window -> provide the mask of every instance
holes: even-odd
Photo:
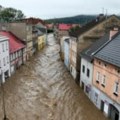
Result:
[[[102,84],[100,84],[104,87],[105,87],[106,81],[106,76],[104,74],[102,77]]]
[[[15,58],[15,54],[13,52],[13,61]]]
[[[15,52],[16,59],[18,56],[18,52]]]
[[[6,50],[8,50],[8,42],[6,42]]]
[[[1,59],[0,61],[0,69],[1,67]]]
[[[4,51],[4,44],[3,42],[2,47],[3,53]]]
[[[96,82],[99,83],[100,79],[100,72],[97,72],[96,77]]]
[[[120,73],[120,70],[117,70],[118,73]]]
[[[104,67],[107,67],[107,65],[108,64],[104,63]]]
[[[7,63],[9,63],[9,57],[7,55]]]
[[[4,57],[3,59],[4,67],[6,63],[5,58]]]
[[[87,77],[91,76],[90,75],[90,71],[91,70],[87,69]]]
[[[119,84],[120,83],[116,82],[115,81],[114,92],[113,94],[117,96],[118,96],[119,88]]]
[[[82,68],[82,72],[85,73],[85,66],[83,64]]]

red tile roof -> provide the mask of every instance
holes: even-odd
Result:
[[[0,34],[9,38],[9,42],[10,52],[11,53],[15,52],[25,47],[25,46],[20,39],[16,37],[13,33],[4,31],[1,31]]]
[[[72,25],[70,24],[59,24],[58,29],[61,30],[66,30],[66,31],[70,29],[71,27],[72,29]]]

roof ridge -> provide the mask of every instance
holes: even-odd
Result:
[[[110,39],[104,44],[93,53],[91,54],[94,55],[98,53],[98,52],[108,44],[114,40],[119,34],[120,36],[120,31],[114,35],[110,41]]]

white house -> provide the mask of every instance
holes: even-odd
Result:
[[[80,71],[80,85],[88,97],[93,101],[94,101],[93,98],[94,98],[93,95],[94,88],[92,84],[93,76],[93,54],[98,50],[99,50],[100,47],[106,43],[109,39],[109,34],[110,33],[106,34],[101,38],[98,40],[91,46],[82,51],[81,56],[81,63],[80,68],[81,66]]]
[[[0,34],[0,79],[1,81],[0,82],[4,82],[3,83],[5,82],[5,78],[10,76],[10,68],[9,53],[9,45],[8,38],[4,36],[1,36]]]

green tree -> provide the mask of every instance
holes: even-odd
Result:
[[[21,10],[17,10],[13,8],[2,8],[1,6],[0,13],[0,19],[2,19],[4,21],[12,21],[17,19],[21,19],[25,17]]]

